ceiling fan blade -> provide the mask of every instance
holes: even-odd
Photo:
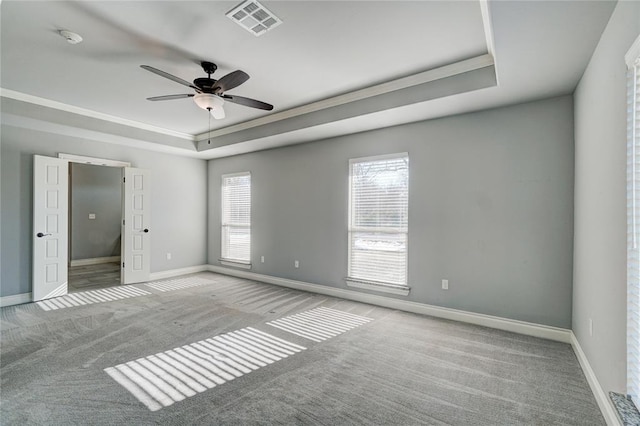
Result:
[[[168,79],[191,88],[199,92],[200,92],[200,89],[187,81],[175,76],[163,71],[147,65],[141,65],[141,68]]]
[[[177,94],[173,95],[169,95],[159,96],[147,98],[147,100],[152,101],[159,101],[170,100],[187,98],[192,97],[195,95],[193,94]]]
[[[220,106],[210,110],[211,115],[216,119],[222,119],[226,117],[225,112],[222,106]]]
[[[253,99],[240,96],[232,95],[223,95],[222,97],[227,101],[233,103],[254,108],[266,110],[273,110],[273,105],[260,101]]]
[[[248,74],[240,70],[236,70],[220,78],[215,84],[213,88],[215,93],[223,93],[236,87],[244,83],[250,78]]]

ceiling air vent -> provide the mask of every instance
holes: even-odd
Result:
[[[274,28],[283,22],[256,0],[246,0],[229,11],[225,15],[256,36],[259,36]]]

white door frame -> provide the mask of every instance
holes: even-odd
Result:
[[[127,167],[131,167],[131,163],[117,160],[103,159],[101,158],[64,153],[59,153],[57,158],[65,159],[70,163],[94,165],[119,168],[123,169]],[[69,204],[68,208],[69,228],[69,234],[71,231],[71,222],[73,221],[71,207],[71,193],[69,193]],[[72,248],[71,243],[71,239],[68,242],[68,262],[73,266],[74,261],[71,260],[71,252]],[[69,184],[70,186],[74,176],[70,176]],[[69,173],[71,173],[71,168],[69,168]],[[122,179],[121,175],[120,179]]]
[[[131,167],[131,163],[129,162],[92,157],[75,155],[76,154],[59,153],[57,159],[65,160],[69,163],[75,163],[96,165],[121,168],[122,169],[129,167]],[[32,299],[35,301],[39,291],[35,290],[36,281],[35,283],[35,276],[32,285]],[[64,276],[68,276],[68,265],[66,261],[64,265],[65,270],[59,272],[65,272]],[[69,215],[69,203],[65,201],[64,206],[66,210],[66,214]],[[67,294],[68,282],[66,282],[65,285],[64,292],[56,295]],[[68,241],[69,237],[67,229],[66,234],[62,237]],[[35,265],[35,257],[32,261],[32,265]],[[66,188],[67,196],[69,190],[68,185]],[[67,228],[68,224],[66,222],[63,227]],[[34,210],[37,208],[34,204]],[[123,185],[123,192],[125,189]]]
[[[131,167],[131,163],[122,161],[113,160],[96,158],[97,157],[82,156],[71,154],[59,153],[57,158],[69,160],[69,162],[96,165],[112,167],[117,167],[121,168],[126,167]]]
[[[97,158],[63,153],[59,153],[59,158],[68,160],[70,162],[121,168],[122,172],[121,179],[122,188],[121,221],[122,236],[121,245],[120,284],[127,284],[148,281],[150,274],[150,238],[149,234],[150,198],[150,173],[146,170],[132,168],[130,162]],[[126,176],[130,178],[129,182],[124,181]]]

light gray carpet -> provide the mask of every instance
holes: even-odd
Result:
[[[605,424],[570,345],[372,306],[204,272],[192,281],[188,279],[153,287],[141,284],[134,286],[152,294],[49,310],[32,303],[1,309],[0,372],[0,422],[4,425],[101,425],[201,424],[424,425],[600,425]],[[133,365],[174,353],[186,354],[194,348],[217,350],[209,360],[233,373],[232,363],[243,362],[241,349],[245,338],[253,335],[268,334],[262,344],[264,357],[270,355],[267,346],[278,347],[280,340],[304,349],[221,381],[217,386],[199,391],[154,412],[107,372],[122,364]],[[320,307],[372,319],[341,328],[338,322],[317,323],[313,316],[332,312],[313,309]],[[161,384],[176,383],[182,373],[176,371]],[[318,342],[302,336],[307,333],[328,337]],[[193,377],[200,366],[182,370]],[[212,366],[201,374],[212,374]]]

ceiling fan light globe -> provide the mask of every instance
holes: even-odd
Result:
[[[224,104],[224,100],[218,96],[212,94],[206,93],[198,93],[193,97],[195,102],[199,107],[203,109],[212,111],[216,109],[222,109],[222,105]]]

